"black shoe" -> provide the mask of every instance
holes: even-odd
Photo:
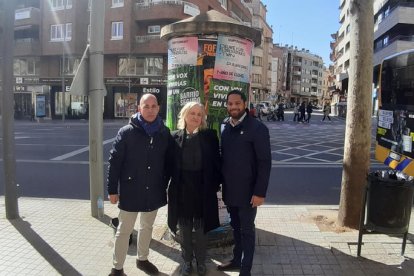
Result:
[[[141,270],[150,275],[155,275],[159,272],[156,266],[147,260],[137,260],[136,262],[137,268]]]
[[[235,263],[231,261],[231,262],[223,264],[217,266],[217,270],[221,271],[225,271],[240,270],[240,265]]]
[[[197,272],[198,276],[202,276],[206,275],[207,271],[206,265],[204,264],[198,264],[197,267]]]
[[[183,276],[187,276],[191,275],[192,271],[192,263],[190,262],[184,262],[183,266],[182,264],[181,274],[179,275]]]
[[[114,268],[111,269],[111,274],[110,272],[109,276],[126,276],[126,275],[123,271],[123,269],[118,270]]]

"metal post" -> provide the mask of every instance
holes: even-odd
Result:
[[[13,54],[14,32],[15,1],[4,1],[4,16],[2,40],[2,64],[3,68],[2,105],[3,143],[3,154],[5,193],[5,201],[6,215],[7,219],[15,219],[19,217],[16,181],[15,179],[16,169],[16,165],[14,143],[14,103],[13,86],[14,82],[13,73]]]
[[[62,25],[63,36],[62,47],[62,73],[61,71],[62,77],[62,84],[61,82],[62,90],[62,120],[64,123],[65,119],[66,105],[65,98],[66,100],[65,76],[65,46],[67,30],[65,29],[67,28],[66,21],[66,4],[64,7],[63,13],[64,11],[64,21]]]
[[[105,6],[98,0],[92,0],[91,11],[91,31],[89,65],[89,140],[90,150],[89,154],[90,170],[90,192],[92,217],[98,217],[103,210],[98,210],[98,199],[102,200],[104,196],[103,163],[103,101],[104,97],[103,76],[103,57],[104,35],[104,24]]]
[[[62,72],[61,70],[62,78],[61,84],[62,88],[62,120],[64,123],[65,119],[65,111],[66,107],[65,98],[65,61],[65,48],[64,44],[65,42],[63,40],[62,45]],[[65,36],[64,39],[65,41]]]

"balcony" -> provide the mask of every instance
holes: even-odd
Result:
[[[388,16],[382,19],[382,21],[374,26],[374,40],[375,40],[399,23],[406,24],[414,24],[414,16],[413,18],[414,10],[414,3],[401,3],[390,11]]]
[[[26,39],[16,39],[14,42],[14,55],[17,56],[34,56],[41,55],[41,51],[40,42],[38,39],[28,38],[24,38]]]
[[[30,8],[17,9],[15,12],[15,19],[14,26],[17,27],[24,26],[37,25],[41,25],[40,9],[32,7],[28,7]]]
[[[198,6],[192,3],[186,1],[174,0],[160,0],[156,1],[148,0],[139,0],[135,5],[135,21],[158,20],[174,20],[174,21],[183,19],[200,14],[200,10]]]
[[[301,71],[293,71],[293,75],[297,75],[301,76]]]
[[[167,53],[167,42],[163,40],[161,40],[159,34],[155,35],[153,35],[135,36],[135,53],[155,54],[163,53]]]
[[[409,49],[413,49],[414,47],[414,35],[409,36],[405,36],[399,35],[389,40],[388,43],[374,50],[373,65],[375,66],[381,63],[384,58],[396,53],[398,53]]]

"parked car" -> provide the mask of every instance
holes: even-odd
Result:
[[[270,111],[270,109],[263,103],[258,103],[256,107],[257,111],[261,110],[260,111],[263,116],[264,115],[268,115]]]

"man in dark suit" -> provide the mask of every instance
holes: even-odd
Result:
[[[233,251],[233,259],[228,263],[217,266],[219,271],[240,269],[240,276],[247,276],[251,274],[255,245],[255,225],[254,223],[257,211],[257,207],[263,204],[266,194],[270,175],[271,165],[271,156],[269,130],[263,123],[250,116],[246,109],[246,95],[242,92],[238,90],[233,90],[227,94],[227,110],[230,116],[222,127],[221,143],[222,161],[223,187],[223,198],[228,210],[231,219],[230,223],[233,229],[235,245]]]

